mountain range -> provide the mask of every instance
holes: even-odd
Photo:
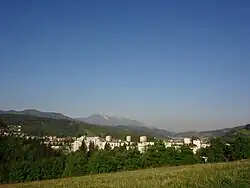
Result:
[[[0,109],[0,115],[23,115],[21,116],[17,116],[13,118],[18,119],[23,118],[27,119],[27,115],[29,116],[43,118],[48,118],[58,120],[69,120],[73,122],[76,122],[83,123],[84,126],[90,128],[88,125],[92,125],[94,127],[93,128],[109,130],[109,132],[112,128],[114,132],[133,132],[139,134],[149,135],[153,137],[164,138],[171,136],[175,133],[162,129],[147,127],[144,123],[138,122],[140,121],[130,119],[126,117],[120,117],[105,115],[101,113],[92,115],[86,118],[78,118],[74,119],[64,115],[60,113],[50,112],[43,112],[33,109],[25,109],[27,110],[19,111],[10,110],[8,111],[1,111]],[[98,124],[99,128],[95,126]]]
[[[61,113],[51,112],[45,112],[39,111],[35,109],[25,109],[27,110],[20,111],[10,110],[6,111],[0,110],[0,114],[14,114],[27,115],[45,118],[59,119],[76,120],[85,122],[90,124],[101,125],[111,126],[124,125],[143,126],[145,126],[146,125],[136,120],[133,120],[126,117],[121,117],[111,116],[105,115],[101,113],[92,115],[86,118],[78,118],[74,119],[70,117],[66,116]]]
[[[78,118],[77,120],[85,122],[90,124],[105,125],[115,126],[122,125],[126,125],[141,126],[145,126],[145,124],[140,122],[139,121],[130,119],[126,117],[121,117],[111,116],[100,113],[101,114],[95,114],[90,116],[86,118]]]
[[[25,109],[27,110],[20,111],[10,110],[6,111],[0,110],[0,114],[11,114],[28,115],[33,116],[46,118],[59,119],[69,119],[67,120],[73,119],[60,113],[52,112],[42,112],[35,109]]]
[[[90,125],[96,125],[113,128],[119,128],[116,130],[124,131],[128,130],[133,131],[144,133],[150,133],[150,135],[160,136],[165,137],[171,136],[178,137],[190,137],[195,136],[202,137],[223,136],[228,134],[232,132],[245,131],[245,125],[241,125],[236,127],[207,131],[192,131],[175,133],[162,129],[147,127],[144,123],[138,122],[140,121],[130,119],[126,117],[117,117],[113,116],[105,115],[101,113],[92,115],[86,118],[79,118],[75,119],[64,115],[62,113],[50,112],[42,112],[35,109],[25,109],[27,110],[20,111],[10,110],[6,111],[0,110],[0,115],[8,114],[17,115],[26,115],[38,117],[43,118],[48,118],[58,120],[67,120],[86,123]]]

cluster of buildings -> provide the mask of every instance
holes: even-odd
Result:
[[[140,136],[139,142],[132,142],[131,137],[132,136],[126,136],[126,139],[124,140],[112,139],[112,136],[108,135],[105,139],[103,139],[99,137],[92,137],[82,136],[73,141],[71,145],[71,151],[77,151],[81,146],[83,141],[84,141],[88,150],[88,147],[90,143],[91,142],[100,149],[104,149],[106,144],[110,144],[108,145],[113,149],[116,147],[121,147],[125,145],[128,150],[131,147],[137,147],[140,152],[144,152],[147,147],[151,145],[151,146],[155,144],[155,142],[148,142],[146,136]],[[193,153],[196,153],[200,148],[204,148],[210,146],[209,144],[202,141],[198,138],[185,138],[177,140],[174,139],[170,140],[166,140],[164,141],[165,147],[172,147],[179,148],[183,145],[188,145],[193,151]]]
[[[9,125],[8,124],[7,129],[3,129],[0,131],[1,133],[1,135],[6,136],[14,135],[17,136],[24,136],[26,135],[22,133],[22,129],[21,125]]]
[[[128,149],[129,145],[131,145],[134,143],[131,140],[131,136],[127,136],[125,141],[124,141],[117,139],[111,139],[113,138],[109,135],[104,139],[103,139],[99,137],[90,137],[82,136],[76,139],[71,145],[71,150],[73,151],[77,151],[81,146],[83,141],[84,141],[88,150],[88,147],[90,143],[91,142],[100,149],[104,149],[107,143],[113,150],[116,147],[121,147],[125,145],[125,143]]]
[[[54,136],[46,136],[40,137],[36,136],[32,136],[22,133],[22,127],[19,125],[9,125],[7,133],[6,131],[0,133],[5,136],[14,135],[19,137],[23,137],[27,139],[41,139],[44,144],[49,145],[54,149],[66,148],[70,152],[74,152],[78,150],[81,146],[84,140],[88,150],[88,148],[91,142],[100,149],[105,149],[106,143],[113,149],[117,147],[122,147],[125,145],[127,150],[131,147],[137,147],[138,151],[144,152],[148,146],[152,146],[156,143],[147,141],[147,136],[140,136],[139,142],[132,142],[131,136],[126,136],[125,140],[116,139],[109,135],[104,139],[96,136],[94,137],[83,136],[79,137],[62,137],[62,138]],[[209,144],[203,141],[196,137],[197,138],[192,138],[177,138],[168,140],[164,140],[165,147],[172,147],[179,148],[183,145],[188,145],[193,151],[195,154],[200,148],[204,148],[210,146]]]

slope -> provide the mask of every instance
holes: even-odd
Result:
[[[44,187],[59,188],[63,187],[74,188],[78,187],[93,188],[102,187],[111,188],[117,187],[121,188],[134,187],[141,187],[150,188],[155,187],[159,188],[168,187],[176,187],[180,188],[193,187],[216,188],[221,187],[240,187],[244,188],[250,187],[250,183],[249,179],[250,173],[250,160],[242,160],[242,161],[222,163],[212,164],[201,164],[189,166],[170,167],[166,167],[151,169],[141,170],[126,172],[122,172],[87,176],[44,181],[27,183],[21,184],[3,185],[2,187],[16,188],[33,188]]]
[[[64,115],[60,113],[54,112],[42,112],[35,109],[25,109],[27,110],[19,111],[12,110],[6,111],[0,110],[0,114],[11,114],[28,115],[40,117],[56,119],[66,119],[70,120],[71,118]]]
[[[247,124],[247,125],[234,128],[235,129],[232,129],[223,136],[230,138],[231,137],[233,137],[237,134],[241,134],[246,136],[250,136],[250,124]]]
[[[208,131],[199,131],[201,132],[196,131],[180,132],[175,134],[175,136],[190,137],[194,136],[203,137],[213,137],[224,136],[228,134],[231,134],[233,132],[244,131],[246,125],[242,125],[240,126],[229,128],[220,129]]]

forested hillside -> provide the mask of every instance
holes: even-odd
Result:
[[[0,114],[12,114],[27,115],[39,117],[45,118],[62,119],[70,119],[68,120],[73,119],[60,113],[54,112],[44,112],[34,109],[27,109],[22,111],[10,110],[6,111],[0,110]]]
[[[22,125],[22,131],[30,135],[39,136],[45,135],[62,136],[76,136],[83,135],[94,136],[98,136],[103,137],[107,135],[111,135],[115,138],[120,139],[124,139],[128,135],[132,136],[133,141],[137,141],[140,135],[144,135],[148,136],[149,140],[154,137],[161,138],[167,138],[168,135],[158,131],[158,133],[155,129],[145,128],[141,128],[130,126],[118,126],[114,127],[106,126],[92,125],[82,122],[73,120],[61,119],[56,119],[40,117],[20,114],[0,114],[0,118],[5,124],[10,125]]]
[[[237,134],[240,133],[247,136],[250,136],[250,124],[249,124],[242,126],[233,128],[224,135],[224,136],[229,137]]]
[[[246,124],[248,125],[241,125],[236,127],[220,129],[208,131],[199,131],[201,132],[196,131],[180,132],[175,134],[175,136],[190,137],[194,136],[201,137],[213,137],[226,136],[231,134],[234,133],[240,132],[245,133],[250,135],[247,130],[249,130],[250,129],[245,127],[249,126],[250,126],[250,125]]]

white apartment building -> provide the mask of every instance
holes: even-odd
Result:
[[[112,137],[110,136],[106,136],[105,140],[100,138],[101,137],[91,137],[81,136],[83,137],[76,138],[76,139],[72,144],[72,151],[77,151],[82,144],[83,139],[88,149],[90,142],[93,142],[96,147],[97,145],[99,149],[104,149],[106,144],[108,143],[113,150],[115,147],[119,147],[124,146],[125,143],[128,146],[125,148],[129,149],[131,147],[128,145],[132,144],[130,135],[126,137],[126,141],[112,139]],[[210,144],[202,143],[200,139],[198,138],[192,140],[191,138],[184,138],[182,143],[180,140],[173,140],[163,141],[165,147],[173,147],[177,149],[181,147],[181,146],[185,144],[188,145],[192,143],[194,146],[190,149],[192,149],[195,154],[200,148],[204,148],[210,146]],[[141,136],[140,138],[140,142],[137,143],[136,146],[140,152],[144,152],[148,146],[150,146],[154,145],[154,142],[147,142],[147,137],[145,136]]]
[[[184,138],[183,140],[184,144],[188,145],[192,143],[191,140],[191,138]]]

